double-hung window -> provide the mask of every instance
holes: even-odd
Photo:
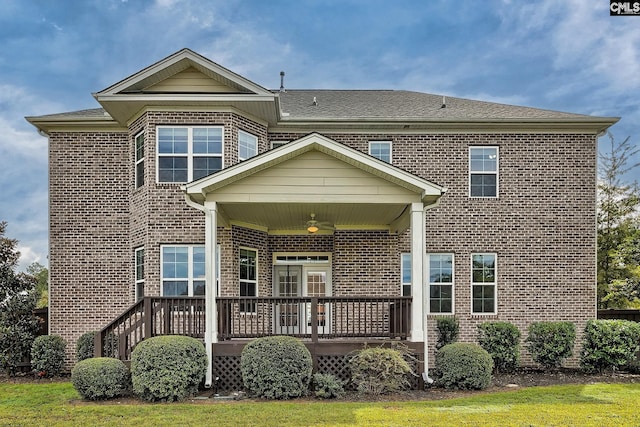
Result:
[[[497,293],[496,254],[488,254],[472,254],[472,312],[480,314],[495,314],[497,306]]]
[[[137,302],[144,297],[144,285],[145,281],[144,266],[144,246],[139,248],[135,249],[134,255],[135,273],[135,298]]]
[[[138,188],[144,185],[144,161],[145,157],[144,136],[144,132],[141,132],[135,136],[135,188]]]
[[[252,249],[240,248],[239,253],[239,293],[240,297],[257,297],[257,251]],[[240,303],[240,312],[249,313],[256,313],[256,306],[255,302],[249,302],[243,299]]]
[[[429,264],[429,271],[430,313],[453,313],[453,288],[454,281],[453,258],[453,254],[428,254]]]
[[[388,163],[392,163],[392,145],[391,141],[369,141],[369,153],[370,155]]]
[[[492,146],[478,146],[469,148],[469,169],[470,197],[481,197],[494,198],[498,196],[498,182],[499,160],[498,147]]]
[[[256,155],[257,153],[257,145],[258,141],[257,137],[244,131],[240,130],[238,132],[238,158],[240,161],[248,159]]]
[[[158,126],[157,131],[157,178],[158,182],[181,183],[189,182],[202,178],[222,169],[223,163],[222,155],[223,149],[223,127],[219,126],[211,127],[172,127]]]
[[[162,296],[196,296],[205,294],[205,246],[181,246],[162,246],[161,251],[161,258]]]
[[[411,253],[401,253],[401,296],[411,296],[412,294],[411,289],[412,291],[411,258]]]

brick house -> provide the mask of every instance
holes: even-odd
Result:
[[[457,316],[463,341],[476,341],[478,323],[499,319],[515,323],[524,334],[531,321],[566,320],[574,322],[580,336],[586,321],[596,316],[596,137],[618,120],[403,91],[369,90],[268,90],[186,48],[93,95],[102,108],[26,118],[49,138],[50,297],[50,331],[67,340],[70,364],[76,339],[84,332],[98,330],[96,351],[127,359],[134,344],[148,336],[173,332],[203,338],[212,362],[205,382],[222,375],[222,387],[235,387],[239,351],[249,338],[283,333],[303,338],[312,351],[319,371],[337,370],[343,355],[366,342],[404,341],[422,357],[432,355],[437,316]]]

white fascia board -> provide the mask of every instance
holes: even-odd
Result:
[[[144,94],[121,94],[107,95],[93,94],[99,102],[178,102],[209,102],[213,101],[220,102],[249,102],[253,101],[274,102],[274,94],[265,95],[247,94],[153,94],[148,93]]]

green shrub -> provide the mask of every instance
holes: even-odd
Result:
[[[44,335],[36,338],[33,343],[31,350],[31,367],[40,377],[50,377],[59,375],[62,371],[64,366],[65,351],[66,345],[65,341],[59,335]]]
[[[342,397],[345,393],[344,389],[344,385],[342,381],[337,379],[334,375],[317,373],[313,375],[313,381],[315,388],[315,393],[316,397],[325,398],[325,399]]]
[[[77,363],[71,371],[71,380],[74,387],[84,399],[93,400],[99,400],[122,396],[128,393],[130,389],[130,374],[125,364],[120,360],[113,358],[102,357],[100,358],[87,358]]]
[[[94,357],[94,339],[97,332],[95,331],[91,331],[85,333],[80,336],[76,344],[76,359],[78,362],[86,359]]]
[[[438,385],[448,389],[485,389],[490,385],[493,366],[493,360],[490,354],[481,347],[475,344],[465,343],[455,343],[444,346],[436,352],[436,371],[435,369],[436,382]]]
[[[34,292],[29,292],[25,294],[18,293],[1,302],[0,300],[0,368],[10,375],[15,375],[20,364],[29,358],[32,345],[36,337],[39,327],[39,322],[37,317],[32,313],[36,306],[36,300]],[[2,223],[0,221],[0,244],[1,242]],[[0,298],[4,295],[0,288]]]
[[[584,342],[580,360],[581,367],[587,372],[601,372],[607,369],[617,370],[633,362],[639,349],[640,333],[640,325],[632,321],[620,320],[589,320],[586,325],[584,335]]]
[[[573,323],[569,322],[537,322],[531,324],[528,330],[527,345],[527,349],[535,362],[541,365],[546,369],[559,368],[567,357],[572,356],[575,339],[575,327]]]
[[[241,354],[241,371],[244,384],[248,391],[257,396],[272,399],[284,399],[302,396],[307,393],[312,374],[313,363],[310,352],[300,340],[289,336],[273,336],[255,339],[244,347]]]
[[[518,328],[509,322],[497,321],[493,322],[486,322],[478,325],[479,331],[479,345],[491,355],[494,363],[494,367],[497,372],[510,372],[514,370],[519,366],[520,348],[520,340],[521,334]]]
[[[458,320],[454,317],[441,317],[443,318],[438,318],[436,323],[437,327],[438,334],[436,346],[436,349],[439,349],[446,345],[451,344],[457,341],[458,336],[459,332],[459,324]]]
[[[408,363],[402,356],[402,352],[391,348],[371,347],[358,351],[349,361],[349,366],[351,370],[351,380],[356,386],[358,391],[363,393],[379,395],[394,392],[408,387],[410,383],[408,377],[411,373],[411,369]]]
[[[203,379],[206,372],[208,361],[203,343],[197,339],[185,336],[160,336],[147,339],[139,343],[133,350],[131,360],[131,374],[134,393],[141,398],[150,401],[170,401],[181,400],[196,393],[199,385]]]

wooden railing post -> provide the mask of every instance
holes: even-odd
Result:
[[[143,304],[143,313],[144,335],[144,340],[152,337],[153,326],[153,322],[152,303],[151,297],[145,296]]]
[[[97,331],[95,335],[94,336],[94,356],[97,357],[103,357],[104,353],[103,337],[104,331]]]
[[[311,319],[312,343],[318,343],[318,297],[311,297]]]

